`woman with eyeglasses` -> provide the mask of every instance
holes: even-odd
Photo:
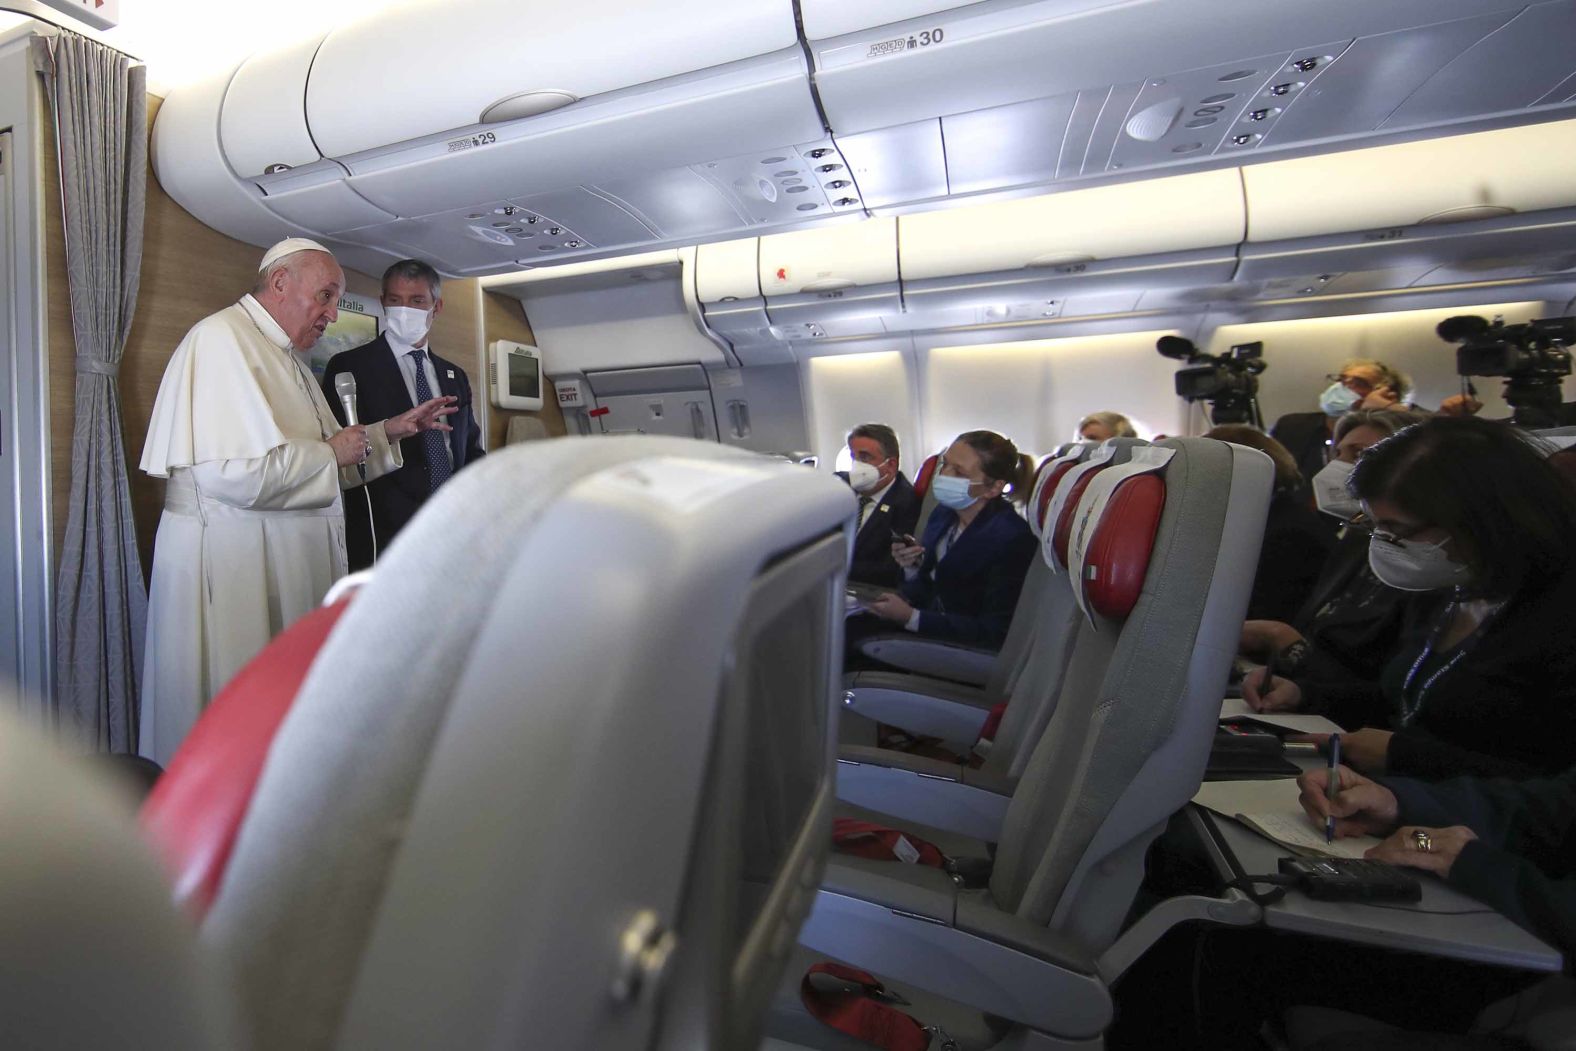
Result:
[[[1330,459],[1311,479],[1317,510],[1341,527],[1335,546],[1295,614],[1286,620],[1254,619],[1250,602],[1250,618],[1244,625],[1240,649],[1245,656],[1262,664],[1273,660],[1280,673],[1292,679],[1375,679],[1396,648],[1408,593],[1386,586],[1374,575],[1368,564],[1369,532],[1347,525],[1361,513],[1361,506],[1345,487],[1361,453],[1385,438],[1428,418],[1425,414],[1399,409],[1350,411],[1336,423]]]
[[[1375,681],[1323,682],[1274,677],[1266,690],[1254,674],[1244,680],[1244,698],[1263,711],[1319,711],[1357,732],[1341,736],[1343,757],[1358,771],[1435,779],[1459,775],[1522,777],[1556,773],[1576,765],[1576,645],[1572,645],[1570,621],[1576,614],[1576,489],[1547,461],[1547,450],[1510,425],[1468,418],[1437,418],[1415,425],[1371,447],[1360,457],[1348,483],[1370,530],[1368,561],[1374,576],[1391,587],[1414,594],[1396,652]]]
[[[909,538],[893,541],[892,555],[905,572],[901,593],[885,595],[872,601],[866,608],[890,630],[894,625],[926,637],[956,641],[998,649],[1005,638],[1022,585],[1037,546],[1030,529],[1003,493],[1028,493],[1034,466],[1009,440],[993,432],[981,430],[961,434],[943,453],[930,486],[937,502],[918,544]],[[857,617],[848,623],[849,638],[870,634],[869,623],[856,624]]]

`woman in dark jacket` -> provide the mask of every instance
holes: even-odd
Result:
[[[894,544],[892,551],[905,576],[900,593],[882,596],[869,604],[869,611],[891,631],[894,625],[924,636],[998,649],[1003,643],[1037,543],[1025,520],[1017,514],[1004,493],[1028,493],[1034,467],[1008,439],[987,430],[961,434],[944,452],[930,486],[937,502],[918,545]],[[865,628],[850,620],[847,633],[853,638]]]
[[[1370,521],[1369,562],[1376,576],[1389,586],[1418,593],[1397,652],[1376,680],[1316,682],[1274,678],[1266,691],[1252,674],[1244,681],[1244,698],[1259,711],[1323,711],[1339,723],[1362,728],[1342,738],[1342,750],[1351,765],[1367,774],[1388,773],[1433,779],[1462,775],[1525,777],[1561,772],[1576,763],[1576,646],[1571,645],[1569,620],[1576,605],[1576,490],[1547,461],[1547,451],[1507,424],[1474,419],[1434,418],[1373,446],[1361,457],[1349,483]]]

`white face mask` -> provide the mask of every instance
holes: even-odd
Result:
[[[385,307],[385,332],[390,342],[403,347],[413,347],[427,336],[431,328],[432,318],[431,311],[408,307]]]
[[[1403,591],[1426,592],[1465,584],[1470,581],[1470,570],[1465,566],[1450,560],[1444,549],[1444,541],[1434,543],[1412,540],[1402,540],[1392,543],[1374,537],[1369,544],[1369,566],[1377,578],[1386,585]]]
[[[867,463],[855,461],[851,466],[849,473],[849,484],[856,492],[866,493],[878,487],[880,482],[880,472],[876,466]]]
[[[936,475],[931,482],[931,490],[935,495],[937,502],[943,506],[956,511],[964,510],[976,502],[976,498],[968,493],[971,485],[968,479],[946,475]]]
[[[1361,503],[1347,490],[1347,482],[1356,466],[1339,460],[1332,460],[1313,476],[1311,483],[1317,507],[1320,511],[1346,521],[1350,520],[1361,512]]]

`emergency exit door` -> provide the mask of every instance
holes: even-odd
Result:
[[[604,433],[633,433],[665,435],[717,441],[716,423],[709,390],[611,396],[598,399],[598,407],[608,411],[597,418]]]
[[[718,441],[718,432],[710,385],[704,369],[697,364],[589,372],[586,377],[596,403],[593,415],[602,434],[649,434]]]

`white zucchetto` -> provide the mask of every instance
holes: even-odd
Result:
[[[287,256],[302,251],[320,251],[332,256],[332,252],[320,243],[306,238],[292,237],[279,242],[267,250],[258,267],[258,273],[264,273],[272,265]]]

